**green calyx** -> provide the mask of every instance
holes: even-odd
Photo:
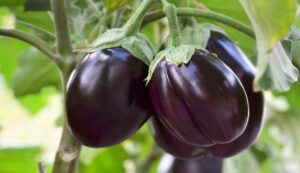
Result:
[[[154,60],[153,61],[150,65],[148,75],[146,79],[147,83],[151,80],[153,74],[158,64],[163,60],[165,60],[170,62],[178,66],[182,64],[186,64],[190,61],[192,56],[196,50],[200,50],[207,51],[205,49],[210,36],[210,32],[213,31],[224,33],[225,32],[221,29],[214,25],[203,23],[205,24],[193,24],[190,26],[186,26],[182,31],[182,43],[177,47],[175,47],[171,45],[169,45],[170,47],[158,53]]]
[[[147,84],[151,79],[154,72],[157,66],[160,62],[164,60],[173,63],[177,66],[188,63],[193,55],[195,51],[198,47],[193,45],[191,45],[183,44],[183,40],[181,34],[178,22],[177,14],[175,5],[170,3],[165,0],[162,0],[163,8],[164,6],[163,10],[167,17],[170,31],[170,35],[169,39],[168,48],[158,53],[154,60],[151,63],[149,67],[148,75],[146,79]]]
[[[148,84],[151,79],[156,68],[161,61],[164,61],[162,60],[168,61],[178,66],[182,64],[187,64],[191,59],[193,55],[197,48],[190,45],[186,45],[182,44],[177,47],[170,47],[158,53],[154,60],[150,64],[147,78],[145,79],[147,83]]]
[[[150,64],[154,56],[154,50],[149,40],[143,35],[139,31],[141,23],[145,14],[151,6],[157,0],[144,0],[140,6],[122,28],[112,29],[104,33],[92,43],[89,49],[84,51],[92,52],[103,49],[115,47],[121,47],[125,49],[131,53],[135,57],[143,62],[148,65]]]
[[[215,31],[223,33],[225,35],[224,31],[220,28],[214,25],[205,23],[202,24],[194,23],[193,24],[186,26],[183,28],[182,33],[183,38],[182,40],[183,44],[189,45],[197,48],[198,49],[205,49],[207,45],[207,43],[210,37],[210,33],[211,31]]]
[[[86,51],[91,52],[97,51],[103,49],[115,47],[121,47],[125,49],[130,52],[133,56],[144,62],[145,64],[149,65],[155,55],[154,50],[150,42],[143,34],[139,33],[137,33],[127,36],[123,30],[124,29],[113,29],[109,30],[103,34],[91,44],[91,48]]]

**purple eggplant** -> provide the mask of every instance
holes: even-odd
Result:
[[[163,149],[166,152],[176,157],[176,158],[187,159],[202,157],[206,155],[206,150],[187,144],[181,141],[177,138],[163,126],[159,120],[154,116],[150,118],[151,126],[151,132],[155,140],[159,147]]]
[[[196,147],[206,147],[215,145],[228,143],[239,137],[244,131],[248,122],[249,115],[248,100],[243,86],[240,81],[231,69],[220,60],[208,52],[197,50],[187,64],[182,64],[178,66],[165,60],[161,61],[156,68],[149,85],[149,90],[152,104],[156,115],[162,124],[175,136],[183,142]]]
[[[243,52],[231,41],[227,37],[220,33],[216,32],[212,32],[207,46],[207,50],[216,54],[217,54],[218,58],[228,65],[235,73],[242,83],[245,89],[248,98],[250,115],[249,116],[249,121],[247,125],[246,129],[242,135],[230,143],[227,144],[217,145],[207,148],[214,155],[220,157],[228,157],[236,154],[246,149],[253,144],[256,140],[259,134],[262,124],[263,119],[264,101],[263,92],[254,92],[253,87],[253,82],[255,75],[255,69],[253,65],[249,61]]]
[[[92,147],[105,147],[120,143],[136,132],[144,123],[149,118],[150,102],[144,80],[147,74],[148,67],[143,62],[132,56],[129,52],[122,48],[108,48],[88,54],[84,59],[77,67],[71,76],[68,83],[66,101],[67,119],[72,132],[84,145]]]

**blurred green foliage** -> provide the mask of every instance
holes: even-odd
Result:
[[[41,156],[41,149],[36,147],[32,147],[28,148],[11,148],[1,149],[0,152],[0,162],[1,160],[0,172],[11,173],[22,172],[26,171],[27,172],[38,173],[37,166]]]
[[[284,93],[266,93],[267,100],[265,126],[256,144],[249,150],[235,157],[226,159],[224,169],[225,173],[239,173],[243,172],[260,173],[300,173],[300,167],[300,96],[300,83],[298,82],[292,86],[291,91]],[[14,99],[28,111],[30,115],[36,115],[49,106],[48,100],[51,96],[60,92],[60,78],[55,66],[40,53],[23,42],[0,36],[0,75],[4,77],[5,84],[0,88],[6,88],[6,92],[12,92],[16,95]],[[83,148],[79,166],[79,173],[92,173],[96,172],[119,173],[129,172],[137,168],[141,168],[149,161],[149,157],[156,146],[147,126],[143,126],[139,132],[123,143],[106,149],[99,149]],[[88,36],[93,30],[97,34],[104,31],[111,23],[120,10],[124,11],[124,16],[129,15],[129,11],[139,5],[129,0],[106,1],[95,1],[89,0],[84,3],[77,3],[70,7],[70,24],[73,38],[78,41],[75,46],[86,45],[90,40],[81,37]],[[29,12],[23,11],[25,0],[10,0],[8,1],[0,1],[0,28],[14,28],[39,37],[48,42],[51,46],[55,47],[53,42],[54,24],[49,11]],[[18,146],[2,146],[1,128],[2,126],[1,117],[6,116],[1,110],[1,104],[7,100],[0,100],[0,172],[6,173],[27,172],[33,173],[38,172],[37,162],[43,161],[51,169],[54,153],[49,159],[45,158],[45,151],[37,145],[33,147],[19,142]],[[250,26],[250,22],[238,0],[197,0],[211,10],[230,16]],[[223,28],[233,41],[238,45],[251,57],[256,56],[255,41],[247,36],[231,28],[209,20],[198,19],[199,22],[209,22]],[[162,20],[148,25],[141,30],[154,44],[157,50],[165,39],[166,32],[165,28],[166,22]],[[108,23],[97,23],[97,14],[94,7],[109,12],[107,18]],[[153,161],[149,169],[151,173],[156,173],[159,162],[159,157]],[[299,54],[296,47],[292,55],[295,60],[300,62]],[[300,31],[300,23],[298,19],[293,27],[296,33]],[[121,18],[115,26],[121,26],[127,18]],[[188,1],[190,6],[197,6],[193,1]],[[58,144],[59,136],[55,136],[53,140]],[[179,5],[179,0],[171,0]],[[44,134],[46,139],[52,135]],[[300,43],[294,42],[295,46]],[[53,129],[58,128],[53,125]]]

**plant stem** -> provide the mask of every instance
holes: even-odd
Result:
[[[255,34],[253,30],[249,27],[234,19],[227,16],[223,15],[219,13],[209,11],[200,9],[192,8],[177,8],[177,15],[180,16],[189,16],[200,17],[208,19],[227,25],[240,31],[253,38],[255,38]],[[158,11],[153,12],[150,14],[145,16],[143,23],[143,25],[145,25],[149,23],[160,19],[164,17],[165,17],[165,15],[162,10],[158,10]]]
[[[62,78],[62,84],[64,89],[63,94],[64,92],[64,104],[66,97],[66,87],[68,79],[72,71],[75,66],[75,60],[74,56],[72,52],[72,47],[69,33],[67,17],[66,2],[65,0],[51,0],[51,6],[54,17],[55,26],[56,30],[56,38],[58,53],[62,56],[61,60],[61,64],[59,64],[60,69]],[[76,172],[76,164],[79,157],[81,148],[81,144],[75,139],[69,130],[67,120],[66,122],[67,117],[65,115],[65,121],[61,138],[58,150],[56,154],[53,168],[52,173],[72,173]]]
[[[52,173],[75,173],[76,171],[77,160],[78,160],[80,155],[81,145],[73,136],[70,132],[68,126],[68,124],[66,120],[67,117],[65,115],[65,121],[64,123],[62,135],[60,141],[59,148],[56,154],[53,168]],[[64,102],[65,104],[66,94],[66,88],[68,79],[74,67],[74,64],[65,64],[66,68],[61,71],[62,75],[63,83]],[[66,67],[69,66],[69,68]]]
[[[143,1],[139,8],[135,11],[133,15],[123,27],[126,36],[131,35],[135,33],[139,30],[142,20],[145,14],[153,4],[153,3],[157,1],[158,0],[143,0]]]
[[[66,9],[66,4],[65,0],[51,0],[51,8],[53,13],[55,25],[56,33],[56,37],[58,52],[63,56],[68,56],[72,54],[72,49],[69,32],[68,25]]]
[[[65,121],[61,140],[59,145],[59,149],[56,154],[53,168],[52,173],[75,173],[76,171],[76,163],[80,153],[81,148],[80,143],[79,144],[75,138],[71,135],[69,129],[68,131],[68,126],[66,122]]]
[[[168,47],[178,47],[180,44],[181,46],[182,40],[180,30],[178,22],[177,14],[175,5],[173,4],[168,3],[166,0],[162,0],[163,6],[164,7],[163,10],[167,17],[169,26],[170,33],[170,37]]]
[[[31,45],[39,50],[43,53],[49,58],[54,61],[57,62],[59,58],[59,56],[54,53],[54,49],[53,51],[46,42],[38,38],[19,31],[10,29],[11,30],[5,29],[0,29],[0,35],[1,35],[18,39],[19,40],[23,41]]]

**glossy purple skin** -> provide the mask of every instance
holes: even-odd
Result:
[[[262,125],[264,104],[263,92],[253,92],[253,83],[255,71],[254,67],[249,61],[242,51],[240,51],[238,47],[222,34],[216,32],[212,32],[206,49],[217,54],[219,59],[226,63],[235,73],[238,77],[242,83],[245,89],[248,98],[250,114],[249,117],[249,121],[245,131],[242,135],[232,142],[227,144],[216,145],[207,149],[214,155],[220,157],[227,157],[232,156],[246,149],[252,145],[256,140],[259,134]]]
[[[68,122],[72,132],[84,145],[92,147],[105,147],[120,143],[125,140],[137,131],[149,117],[149,104],[147,92],[144,81],[147,74],[147,66],[142,62],[134,57],[123,48],[109,48],[92,53],[87,56],[76,69],[70,78],[67,90],[66,106]]]
[[[170,167],[167,172],[160,172],[163,173],[222,173],[223,171],[223,160],[218,158],[212,157],[208,157],[204,158],[200,158],[198,159],[188,160],[174,159]]]
[[[187,159],[203,157],[206,153],[206,151],[205,150],[185,143],[181,141],[177,138],[170,132],[169,132],[167,128],[165,128],[157,118],[153,116],[150,120],[151,124],[151,132],[158,146],[166,152],[177,158]]]
[[[234,73],[221,61],[209,53],[201,51],[196,51],[192,57],[191,61],[187,64],[183,64],[178,67],[172,63],[163,60],[157,67],[149,84],[149,90],[153,107],[156,115],[165,127],[169,129],[178,138],[185,143],[199,147],[211,146],[215,144],[221,144],[231,142],[242,134],[246,127],[249,115],[247,98],[244,89],[242,85]]]

